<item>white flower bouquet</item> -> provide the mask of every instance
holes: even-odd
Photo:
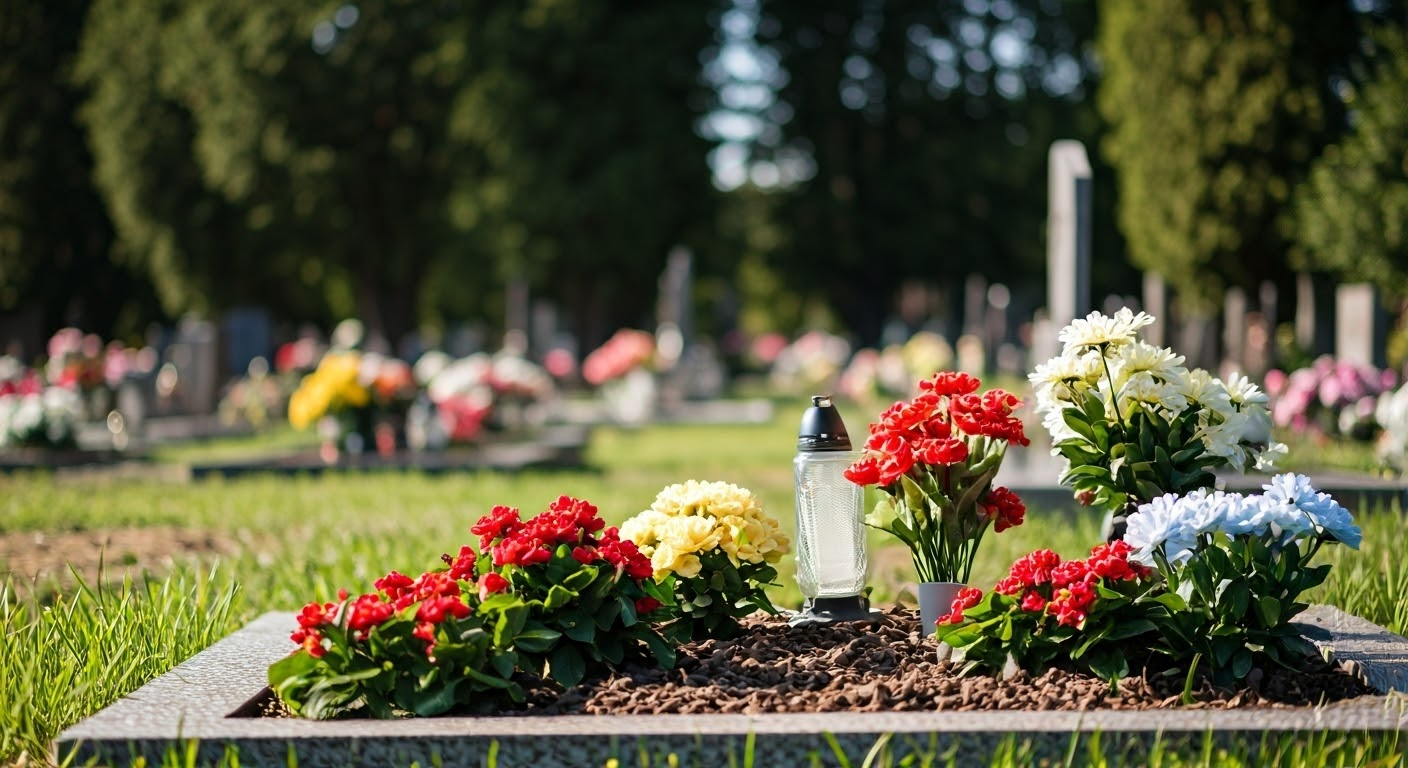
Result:
[[[1060,482],[1073,488],[1081,502],[1117,513],[1168,493],[1181,494],[1214,484],[1213,470],[1272,469],[1286,447],[1271,440],[1271,421],[1265,393],[1243,376],[1234,375],[1224,382],[1199,369],[1187,370],[1184,357],[1167,348],[1153,346],[1138,338],[1138,331],[1153,322],[1152,316],[1125,308],[1110,317],[1096,311],[1061,330],[1062,354],[1038,366],[1029,378],[1035,389],[1036,409],[1052,439],[1054,453],[1068,462]]]

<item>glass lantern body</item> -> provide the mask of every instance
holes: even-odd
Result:
[[[796,519],[796,579],[803,596],[812,599],[856,596],[863,592],[866,578],[867,558],[862,508],[863,488],[847,480],[842,473],[859,457],[855,451],[830,451],[799,452],[794,460]]]

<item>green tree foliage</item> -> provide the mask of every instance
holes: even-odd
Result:
[[[1370,81],[1359,87],[1349,86],[1348,106],[1353,131],[1318,157],[1296,201],[1298,243],[1304,251],[1306,266],[1337,272],[1354,279],[1373,281],[1390,296],[1405,298],[1405,281],[1408,277],[1408,42],[1402,29],[1384,29],[1374,41],[1377,65]]]
[[[1253,286],[1266,278],[1288,283],[1289,211],[1291,195],[1312,161],[1340,129],[1340,109],[1330,91],[1331,73],[1343,64],[1356,42],[1356,22],[1348,3],[1287,3],[1276,0],[1153,0],[1137,3],[1109,0],[1101,4],[1098,48],[1104,72],[1097,103],[1112,129],[1101,146],[1120,177],[1119,221],[1135,265],[1162,274],[1192,308],[1206,310],[1215,305],[1228,285]]]
[[[977,272],[1038,294],[1043,283],[1047,147],[1057,138],[1091,139],[1099,128],[1092,109],[1080,103],[1088,77],[1084,48],[1093,34],[1093,15],[1088,3],[995,2],[980,13],[961,1],[876,3],[836,0],[819,4],[772,0],[761,3],[758,38],[777,59],[781,115],[778,135],[764,130],[753,149],[756,156],[787,164],[799,154],[807,167],[804,179],[786,191],[778,214],[790,236],[788,247],[775,253],[779,269],[797,289],[823,294],[864,341],[874,342],[900,283],[913,278],[946,286],[956,298],[966,275]]]
[[[663,0],[642,6],[613,0],[579,0],[554,3],[474,3],[465,20],[463,45],[477,77],[466,82],[455,103],[452,137],[482,149],[489,163],[483,175],[458,191],[451,206],[466,220],[486,222],[486,247],[493,252],[502,278],[526,277],[535,295],[551,298],[564,308],[588,344],[602,341],[620,326],[641,324],[651,317],[657,281],[672,245],[705,246],[717,196],[710,186],[706,144],[694,128],[712,98],[700,78],[699,52],[713,39],[706,5],[686,0]],[[699,262],[716,271],[728,264],[716,254]]]
[[[467,247],[467,233],[445,214],[445,197],[461,175],[474,173],[473,151],[447,140],[448,107],[465,76],[463,45],[452,40],[443,4],[380,0],[339,7],[320,2],[193,0],[98,0],[88,23],[79,71],[94,93],[84,115],[98,160],[98,181],[114,215],[124,251],[145,262],[169,311],[209,310],[244,302],[269,303],[294,318],[326,320],[356,310],[373,330],[393,338],[415,326],[417,299],[430,264],[437,256]],[[465,290],[482,290],[486,283],[468,275]]]
[[[92,161],[74,113],[83,95],[69,80],[88,0],[13,0],[0,5],[0,313],[19,311],[38,312],[38,325],[51,328],[67,322],[107,330],[120,323],[129,332],[150,316],[140,305],[148,295],[134,285],[134,274],[107,259],[112,230],[102,203],[90,184]]]
[[[124,251],[144,260],[169,311],[206,310],[252,301],[270,304],[295,319],[327,320],[356,311],[373,331],[394,339],[431,315],[492,315],[505,278],[521,276],[606,331],[637,320],[653,304],[654,282],[669,248],[708,221],[711,198],[702,142],[694,131],[691,97],[699,91],[697,52],[710,36],[705,9],[683,1],[625,12],[623,3],[604,0],[528,4],[403,0],[375,0],[343,5],[313,0],[98,0],[87,31],[80,71],[95,93],[84,114],[99,162],[98,179],[115,217]]]

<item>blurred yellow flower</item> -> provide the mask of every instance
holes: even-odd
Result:
[[[303,378],[297,390],[291,395],[288,410],[289,423],[297,429],[305,429],[324,416],[350,408],[366,407],[370,402],[370,391],[358,381],[361,356],[353,351],[326,354],[315,370]]]

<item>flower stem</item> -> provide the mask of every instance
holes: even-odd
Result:
[[[1123,426],[1124,420],[1118,406],[1118,396],[1112,374],[1108,365],[1108,361],[1105,355],[1105,349],[1101,348],[1100,353],[1103,367],[1110,385],[1111,397],[1111,403],[1117,417],[1117,421]]]

